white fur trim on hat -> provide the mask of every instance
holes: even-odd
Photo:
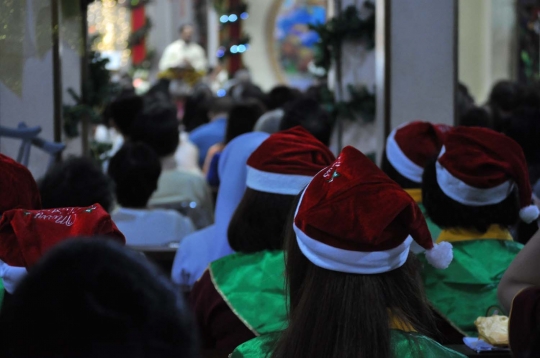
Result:
[[[531,223],[535,220],[538,219],[540,212],[537,206],[535,205],[530,205],[526,207],[525,207],[520,210],[519,215],[522,220],[527,223]]]
[[[336,248],[313,239],[309,237],[294,224],[294,229],[296,234],[298,245],[303,254],[314,264],[322,268],[334,271],[357,274],[377,274],[391,271],[400,267],[405,263],[408,257],[410,247],[413,240],[410,236],[401,244],[393,249],[381,251],[368,252],[352,251]]]
[[[431,249],[426,251],[425,255],[428,262],[434,267],[438,269],[445,269],[449,266],[453,259],[453,247],[450,243],[446,242],[442,242],[438,244],[434,244],[434,247]]]
[[[436,164],[436,171],[437,181],[443,193],[452,199],[464,205],[473,206],[481,206],[497,204],[506,199],[510,194],[514,187],[514,182],[510,180],[492,188],[483,189],[470,186],[454,176],[437,161]],[[445,151],[444,146],[439,157],[443,155]]]
[[[401,126],[396,129],[392,131],[387,140],[386,145],[386,155],[388,160],[393,167],[402,175],[413,182],[420,183],[422,182],[422,177],[424,170],[421,166],[417,165],[406,156],[401,149],[395,139],[395,134]]]
[[[247,178],[246,185],[250,188],[259,191],[276,194],[291,195],[298,195],[307,185],[312,180],[312,176],[273,173],[261,171],[252,167],[248,166],[247,173]]]
[[[27,270],[23,267],[19,267],[11,266],[7,264],[0,260],[0,277],[3,281],[4,288],[9,294],[13,294],[15,290],[18,285],[27,274]]]

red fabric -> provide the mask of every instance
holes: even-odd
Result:
[[[457,127],[448,134],[445,143],[445,153],[437,160],[444,168],[454,176],[470,186],[482,189],[492,188],[512,179],[518,186],[521,207],[527,207],[531,202],[532,192],[530,184],[527,163],[523,151],[519,144],[507,136],[486,128],[472,127]]]
[[[314,137],[306,130],[299,125],[291,129],[273,134],[260,145],[252,154],[247,161],[247,165],[261,171],[279,174],[313,176],[323,168],[331,164],[336,159],[331,151],[321,142]]]
[[[146,21],[145,6],[140,6],[140,7],[133,9],[131,13],[132,21],[132,30],[133,32],[139,29],[145,25]],[[146,54],[146,41],[144,38],[141,43],[137,45],[132,48],[132,61],[135,66],[145,60]]]
[[[31,267],[51,248],[58,243],[72,237],[101,235],[109,236],[125,245],[125,238],[115,225],[110,216],[98,203],[90,207],[80,208],[68,208],[41,210],[32,210],[16,209],[5,212],[0,221],[0,259],[9,265],[23,267]]]
[[[36,183],[32,175],[27,168],[4,155],[0,154],[0,191],[1,195],[0,200],[0,214],[8,210],[19,208],[30,209],[34,210],[41,209],[41,201],[39,191]]]
[[[255,338],[255,334],[237,317],[216,289],[211,279],[208,269],[196,283],[190,295],[190,300],[199,328],[203,349],[211,349],[224,351],[230,353],[239,345],[251,339]]]
[[[438,125],[427,122],[416,121],[408,124],[398,129],[395,134],[394,138],[399,147],[406,157],[419,166],[423,168],[427,165],[429,161],[435,158],[439,153],[446,135],[452,127],[440,124]]]
[[[410,234],[417,243],[426,249],[431,249],[433,245],[432,239],[422,214],[415,201],[369,159],[355,148],[348,146],[342,152],[334,164],[316,175],[305,191],[295,219],[296,226],[311,238],[337,248],[352,251],[372,252],[392,249],[400,245]]]

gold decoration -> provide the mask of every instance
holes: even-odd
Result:
[[[26,1],[16,0],[3,0],[0,6],[0,82],[4,83],[8,88],[19,96],[22,96],[22,81],[24,61],[24,45],[26,17]]]

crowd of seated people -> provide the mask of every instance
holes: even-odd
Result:
[[[43,357],[147,357],[318,358],[467,357],[462,338],[479,336],[474,321],[494,310],[509,317],[510,348],[515,357],[540,357],[540,233],[538,226],[540,187],[540,95],[535,89],[504,80],[494,86],[487,103],[478,107],[464,86],[459,87],[457,106],[459,121],[455,127],[415,117],[388,133],[380,165],[350,145],[333,154],[329,148],[335,119],[322,105],[317,86],[303,92],[281,85],[266,93],[248,80],[234,85],[227,96],[215,98],[205,86],[197,86],[180,111],[158,87],[141,96],[126,88],[106,109],[100,135],[111,138],[112,149],[96,159],[72,157],[56,164],[37,182],[26,168],[0,153],[0,356],[10,358]],[[156,266],[148,250],[170,253],[170,267]]]

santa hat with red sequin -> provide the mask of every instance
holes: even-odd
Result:
[[[97,203],[90,207],[76,208],[65,208],[41,210],[15,209],[4,212],[0,221],[0,259],[10,266],[30,268],[50,249],[58,243],[74,237],[87,236],[105,236],[125,244],[125,237],[118,229],[107,212]]]
[[[288,195],[297,195],[321,169],[329,165],[336,159],[326,146],[301,127],[297,126],[291,129],[279,132],[272,135],[261,144],[249,158],[247,162],[247,187],[259,191],[270,193]]]
[[[428,122],[414,121],[403,125],[397,128],[388,136],[386,144],[386,156],[391,165],[404,177],[416,183],[421,183],[424,169],[428,162],[436,157],[439,153],[442,147],[446,134],[450,131],[451,127],[443,124],[433,124]]]
[[[519,215],[522,220],[529,223],[537,219],[539,215],[538,207],[531,205],[532,199],[532,193],[526,160],[521,147],[513,139],[489,129],[470,127],[457,127],[448,134],[436,164],[437,182],[444,194],[458,203],[469,206],[482,206],[498,204],[507,198],[517,186],[519,196],[520,210]]]
[[[352,147],[345,147],[335,163],[316,175],[303,193],[295,213],[294,228],[299,246],[304,255],[314,264],[325,269],[347,273],[364,274],[376,274],[390,271],[400,267],[406,262],[413,240],[425,249],[428,262],[437,268],[447,268],[453,259],[452,244],[446,242],[434,244],[427,226],[423,214],[412,198],[364,155]]]

